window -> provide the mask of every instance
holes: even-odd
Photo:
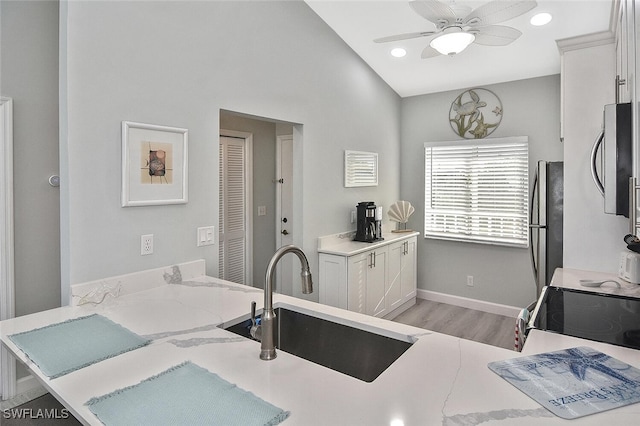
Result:
[[[462,141],[425,143],[425,238],[430,238],[524,247],[528,247],[529,235],[528,194],[528,137],[510,137],[505,138]]]

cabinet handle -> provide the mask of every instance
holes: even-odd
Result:
[[[372,254],[373,264],[373,268],[377,267],[376,266],[376,254],[374,251]]]

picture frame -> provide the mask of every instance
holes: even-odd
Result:
[[[122,121],[122,196],[121,201],[122,207],[180,204],[186,204],[188,200],[188,129],[126,121]]]

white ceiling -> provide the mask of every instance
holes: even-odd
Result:
[[[416,14],[410,7],[408,0],[304,0],[316,13],[402,97],[445,91],[560,73],[560,57],[556,41],[563,39],[610,30],[610,19],[614,0],[537,0],[538,6],[524,15],[499,24],[515,27],[524,34],[508,46],[494,47],[473,44],[456,56],[420,59],[421,52],[428,44],[428,40],[424,38],[388,43],[374,43],[373,39],[403,33],[435,30],[435,25]],[[551,12],[553,20],[544,27],[534,27],[529,22],[530,17],[541,11]],[[393,58],[389,52],[393,47],[404,47],[408,53],[404,58]],[[488,0],[457,0],[458,5],[468,5],[474,9]],[[440,0],[448,4],[451,0]]]

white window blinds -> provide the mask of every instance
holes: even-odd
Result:
[[[528,186],[528,137],[511,137],[505,138],[447,142],[425,143],[425,238],[432,238],[493,244],[521,247],[527,247],[529,239]]]

